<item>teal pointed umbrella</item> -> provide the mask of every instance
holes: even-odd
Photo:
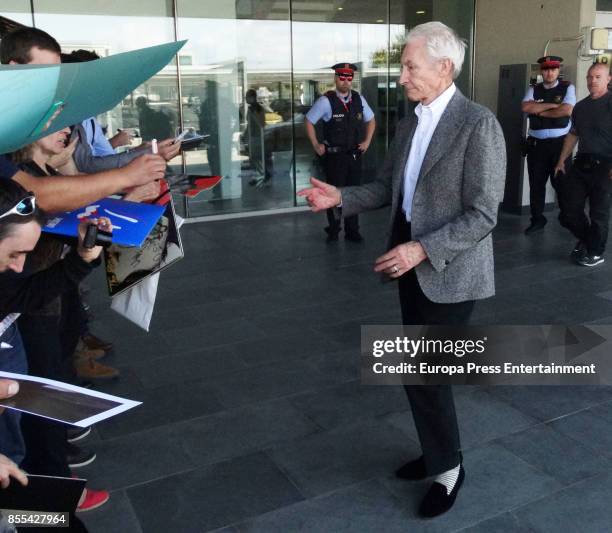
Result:
[[[88,62],[51,65],[0,65],[0,154],[14,151],[60,129],[70,126],[115,107],[127,95],[166,66],[187,41],[179,41],[118,54]]]

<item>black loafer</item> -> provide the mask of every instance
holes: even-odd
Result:
[[[448,511],[453,505],[465,477],[465,471],[461,464],[458,479],[452,491],[448,494],[444,485],[434,482],[425,496],[419,507],[419,515],[426,518],[432,518],[440,515]]]
[[[524,230],[525,235],[529,235],[539,231],[543,230],[546,224],[546,221],[538,221],[536,222],[532,222],[529,227],[528,227]]]
[[[422,480],[427,477],[426,468],[423,456],[422,456],[417,459],[409,462],[397,469],[395,473],[396,477],[407,480],[417,481],[418,480]]]
[[[338,241],[338,232],[329,232],[327,237],[326,240],[327,243]]]
[[[339,226],[328,226],[323,229],[327,233],[327,237],[326,242],[331,242],[338,241],[338,236],[341,229],[341,227]]]
[[[345,234],[345,240],[347,240],[353,242],[361,242],[364,240],[360,233],[358,232],[354,232],[356,233],[349,233]]]

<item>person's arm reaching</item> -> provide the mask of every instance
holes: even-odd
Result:
[[[301,190],[297,194],[297,195],[305,198],[312,211],[317,212],[339,206],[342,201],[340,190],[336,187],[321,181],[311,176],[310,182],[313,187]]]
[[[35,193],[38,205],[44,210],[50,213],[75,210],[99,199],[135,186],[142,185],[163,178],[166,168],[166,161],[158,155],[146,154],[137,158],[121,169],[115,169],[90,175],[37,177],[32,176],[22,171],[17,172],[12,178],[25,188]]]
[[[115,149],[121,146],[125,146],[130,144],[131,137],[129,132],[126,130],[122,130],[108,140],[110,145]]]

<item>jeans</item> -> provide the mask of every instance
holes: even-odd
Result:
[[[0,417],[0,452],[19,465],[25,456],[25,445],[20,427],[21,413],[7,408]],[[26,374],[28,369],[27,364],[26,355],[21,337],[16,323],[13,323],[0,338],[3,347],[0,350],[0,370],[13,373]]]

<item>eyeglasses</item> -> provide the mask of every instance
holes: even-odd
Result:
[[[340,81],[351,81],[353,80],[353,76],[339,75],[338,74],[336,75]]]
[[[35,210],[35,197],[31,195],[22,199],[14,206],[8,211],[0,215],[0,219],[9,216],[13,215],[26,216],[31,215]]]

